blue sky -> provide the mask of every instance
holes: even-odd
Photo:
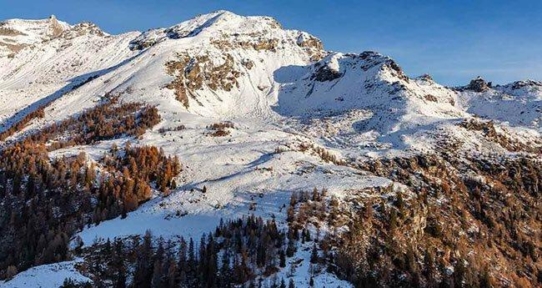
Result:
[[[128,31],[170,26],[199,14],[224,9],[243,15],[268,15],[277,19],[284,27],[306,31],[322,39],[327,50],[346,52],[361,52],[367,50],[376,50],[395,59],[411,77],[426,73],[432,75],[438,82],[449,85],[460,85],[479,75],[495,83],[503,83],[521,79],[542,80],[542,1],[503,0],[409,0],[350,1],[298,0],[283,1],[235,0],[207,1],[156,0],[152,1],[136,0],[0,0],[0,19],[19,18],[45,18],[54,13],[59,19],[72,23],[92,21],[109,33],[119,33]]]

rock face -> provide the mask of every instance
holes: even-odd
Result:
[[[510,87],[511,85],[511,89],[516,90],[521,89],[525,87],[531,87],[536,89],[536,88],[540,89],[541,86],[542,88],[542,82],[538,81],[528,80],[524,80],[526,81],[517,81],[509,84]]]
[[[323,82],[330,81],[340,78],[342,75],[340,72],[333,69],[326,65],[327,66],[321,66],[311,77],[311,79],[313,79],[319,82]]]
[[[484,92],[490,89],[491,87],[491,82],[487,82],[483,79],[481,77],[477,77],[477,78],[470,81],[469,85],[466,86],[466,89],[471,90],[477,92]]]
[[[65,25],[61,24],[54,15],[52,15],[49,17],[50,27],[49,34],[50,34],[52,38],[54,38],[60,36],[66,29]]]
[[[69,40],[85,35],[93,35],[100,36],[102,37],[108,35],[102,31],[96,24],[89,22],[84,22],[75,25],[68,30],[63,31],[62,33],[58,35],[67,40]]]

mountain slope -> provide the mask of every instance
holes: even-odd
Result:
[[[354,212],[361,207],[384,205],[373,211],[376,226],[385,222],[402,194],[408,206],[417,207],[425,196],[425,205],[443,213],[427,214],[426,208],[413,209],[411,218],[404,215],[403,224],[421,219],[444,219],[442,205],[464,199],[463,219],[453,215],[453,225],[465,219],[477,219],[479,232],[507,234],[486,223],[492,216],[482,217],[468,193],[488,193],[489,199],[502,206],[502,199],[490,193],[517,190],[519,194],[509,202],[537,209],[530,199],[539,197],[540,181],[533,180],[542,149],[540,122],[541,83],[524,81],[494,87],[477,78],[469,86],[455,88],[443,87],[426,75],[416,78],[407,77],[395,61],[376,52],[349,54],[325,51],[320,39],[301,31],[285,29],[270,17],[247,17],[219,10],[164,29],[109,35],[90,22],[70,26],[53,18],[45,20],[7,20],[0,28],[0,43],[20,43],[22,49],[2,48],[0,56],[0,148],[28,160],[17,151],[39,151],[37,158],[56,167],[80,167],[70,173],[69,190],[89,198],[86,215],[72,215],[65,211],[71,205],[49,204],[76,223],[57,239],[70,238],[66,254],[91,259],[100,248],[93,245],[94,239],[119,237],[127,241],[150,230],[154,236],[176,241],[190,236],[197,240],[220,224],[222,219],[236,219],[251,215],[275,220],[281,232],[291,228],[290,216],[286,212],[293,192],[327,188],[327,202],[336,197]],[[277,274],[285,277],[299,264],[295,283],[304,287],[314,276],[317,283],[349,285],[323,270],[315,275],[307,252],[334,229],[316,220],[306,224],[313,239],[322,230],[314,242],[298,243],[301,248]],[[149,190],[144,193],[126,187],[146,177],[135,177],[150,160],[139,163],[123,159],[133,147],[146,147],[151,154],[177,156],[183,166],[179,175],[164,172],[176,182],[160,183],[161,177],[147,177]],[[21,179],[7,175],[4,198],[21,204],[28,200],[10,191],[16,178],[23,190],[28,188],[29,170]],[[525,186],[499,180],[495,171],[508,166],[520,169]],[[98,192],[109,187],[104,179],[113,179],[138,197],[136,203],[123,192],[107,198]],[[440,255],[444,268],[435,273],[442,282],[449,281],[448,271],[467,258]],[[533,284],[540,262],[524,252],[515,260],[535,262],[520,273]],[[501,265],[491,272],[504,283],[512,282],[511,264]],[[379,263],[386,267],[397,267],[398,278],[415,281],[401,264]],[[92,170],[97,174],[77,186],[79,173]],[[462,251],[472,251],[481,240],[473,236]],[[450,226],[454,233],[471,235],[469,228]],[[355,229],[346,220],[338,231]],[[97,272],[83,275],[100,282]],[[498,243],[516,253],[519,247]],[[534,238],[538,232],[516,232]],[[13,274],[4,266],[0,277]],[[0,214],[10,210],[5,200]],[[421,241],[435,235],[422,232]],[[25,171],[27,166],[5,167]],[[458,189],[455,195],[444,185]],[[385,242],[381,233],[373,238]],[[68,127],[61,133],[52,128]],[[106,127],[109,121],[120,126]],[[535,225],[522,231],[537,230]],[[44,201],[38,195],[33,201]],[[514,161],[530,163],[522,166]]]

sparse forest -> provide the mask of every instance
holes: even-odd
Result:
[[[85,153],[70,157],[49,158],[48,151],[124,136],[137,136],[160,121],[156,108],[137,103],[120,104],[114,99],[84,112],[80,115],[52,125],[12,143],[0,152],[0,233],[0,279],[10,278],[15,274],[32,266],[65,260],[69,258],[68,243],[71,236],[85,225],[95,224],[121,215],[125,218],[127,212],[132,211],[151,197],[151,185],[155,185],[158,190],[167,195],[169,189],[176,185],[173,177],[179,173],[181,168],[179,159],[168,157],[155,147],[115,147],[101,159],[89,162]]]

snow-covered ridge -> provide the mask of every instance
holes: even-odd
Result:
[[[0,22],[0,57],[4,56],[13,55],[25,47],[29,45],[40,43],[57,37],[65,31],[71,28],[69,24],[57,20],[55,16],[52,16],[47,19],[37,20],[12,19]]]
[[[517,81],[504,85],[493,85],[480,77],[477,77],[467,86],[455,88],[460,94],[467,112],[485,118],[506,122],[514,126],[524,126],[540,130],[542,127],[542,82],[533,80]]]
[[[178,108],[202,116],[225,118],[263,117],[268,118],[317,115],[342,113],[354,109],[370,109],[374,115],[360,126],[383,134],[446,120],[469,117],[469,113],[505,121],[501,116],[518,107],[511,107],[508,95],[515,95],[513,100],[527,106],[528,112],[509,124],[524,123],[531,127],[538,128],[540,88],[534,81],[519,82],[478,92],[468,89],[451,89],[434,82],[430,77],[409,78],[394,60],[375,52],[356,54],[331,53],[324,50],[321,41],[306,32],[294,30],[284,30],[276,20],[263,16],[241,16],[224,10],[198,16],[171,27],[110,36],[91,23],[83,23],[71,26],[54,18],[33,21],[23,20],[11,20],[4,22],[27,32],[32,25],[47,27],[53,24],[64,28],[55,38],[39,43],[40,49],[24,49],[10,58],[0,57],[0,67],[2,73],[0,97],[19,97],[28,98],[0,109],[0,122],[9,126],[9,117],[36,100],[50,95],[52,99],[69,95],[84,100],[78,96],[99,97],[109,92],[120,93],[128,89],[130,96],[151,101],[158,95],[184,97],[184,107]],[[499,103],[499,113],[492,113],[479,108],[481,99],[487,99],[482,102]],[[166,69],[167,63],[178,63],[176,70]],[[215,82],[221,78],[234,85]],[[88,84],[78,87],[92,78]],[[60,116],[51,115],[51,120]]]
[[[226,11],[221,10],[212,13],[201,15],[168,28],[152,29],[143,33],[133,41],[133,49],[142,49],[167,39],[176,39],[195,36],[202,32],[214,34],[233,33],[242,34],[249,30],[254,33],[264,31],[268,29],[280,28],[280,24],[275,20],[269,17],[261,17],[257,16],[249,17],[242,16]]]
[[[21,31],[38,31],[36,35],[50,35],[47,41],[37,43],[40,49],[24,49],[8,57],[0,57],[0,67],[2,71],[0,101],[7,103],[9,97],[23,98],[0,109],[0,122],[6,127],[18,118],[14,114],[39,99],[55,100],[60,97],[69,97],[83,105],[77,106],[82,109],[91,105],[90,99],[110,93],[125,93],[126,97],[156,102],[156,96],[178,98],[183,104],[179,110],[202,116],[233,119],[251,117],[270,119],[285,117],[309,117],[313,115],[332,115],[360,109],[372,111],[373,117],[362,122],[359,127],[385,134],[447,120],[465,118],[474,114],[506,122],[501,116],[523,104],[528,110],[509,123],[513,125],[522,124],[539,129],[540,84],[534,81],[517,82],[502,86],[488,87],[482,78],[461,89],[452,89],[440,85],[427,76],[416,78],[409,78],[392,58],[370,51],[359,54],[345,54],[325,51],[320,40],[305,32],[285,29],[273,18],[262,16],[242,16],[226,11],[211,12],[167,28],[113,35],[109,35],[90,22],[71,26],[52,17],[45,20],[7,20],[3,25],[16,28]],[[69,114],[50,109],[46,122]],[[497,104],[498,113],[481,109],[486,103]],[[472,89],[477,82],[482,86],[478,92]],[[48,32],[53,26],[58,28],[55,33]]]

